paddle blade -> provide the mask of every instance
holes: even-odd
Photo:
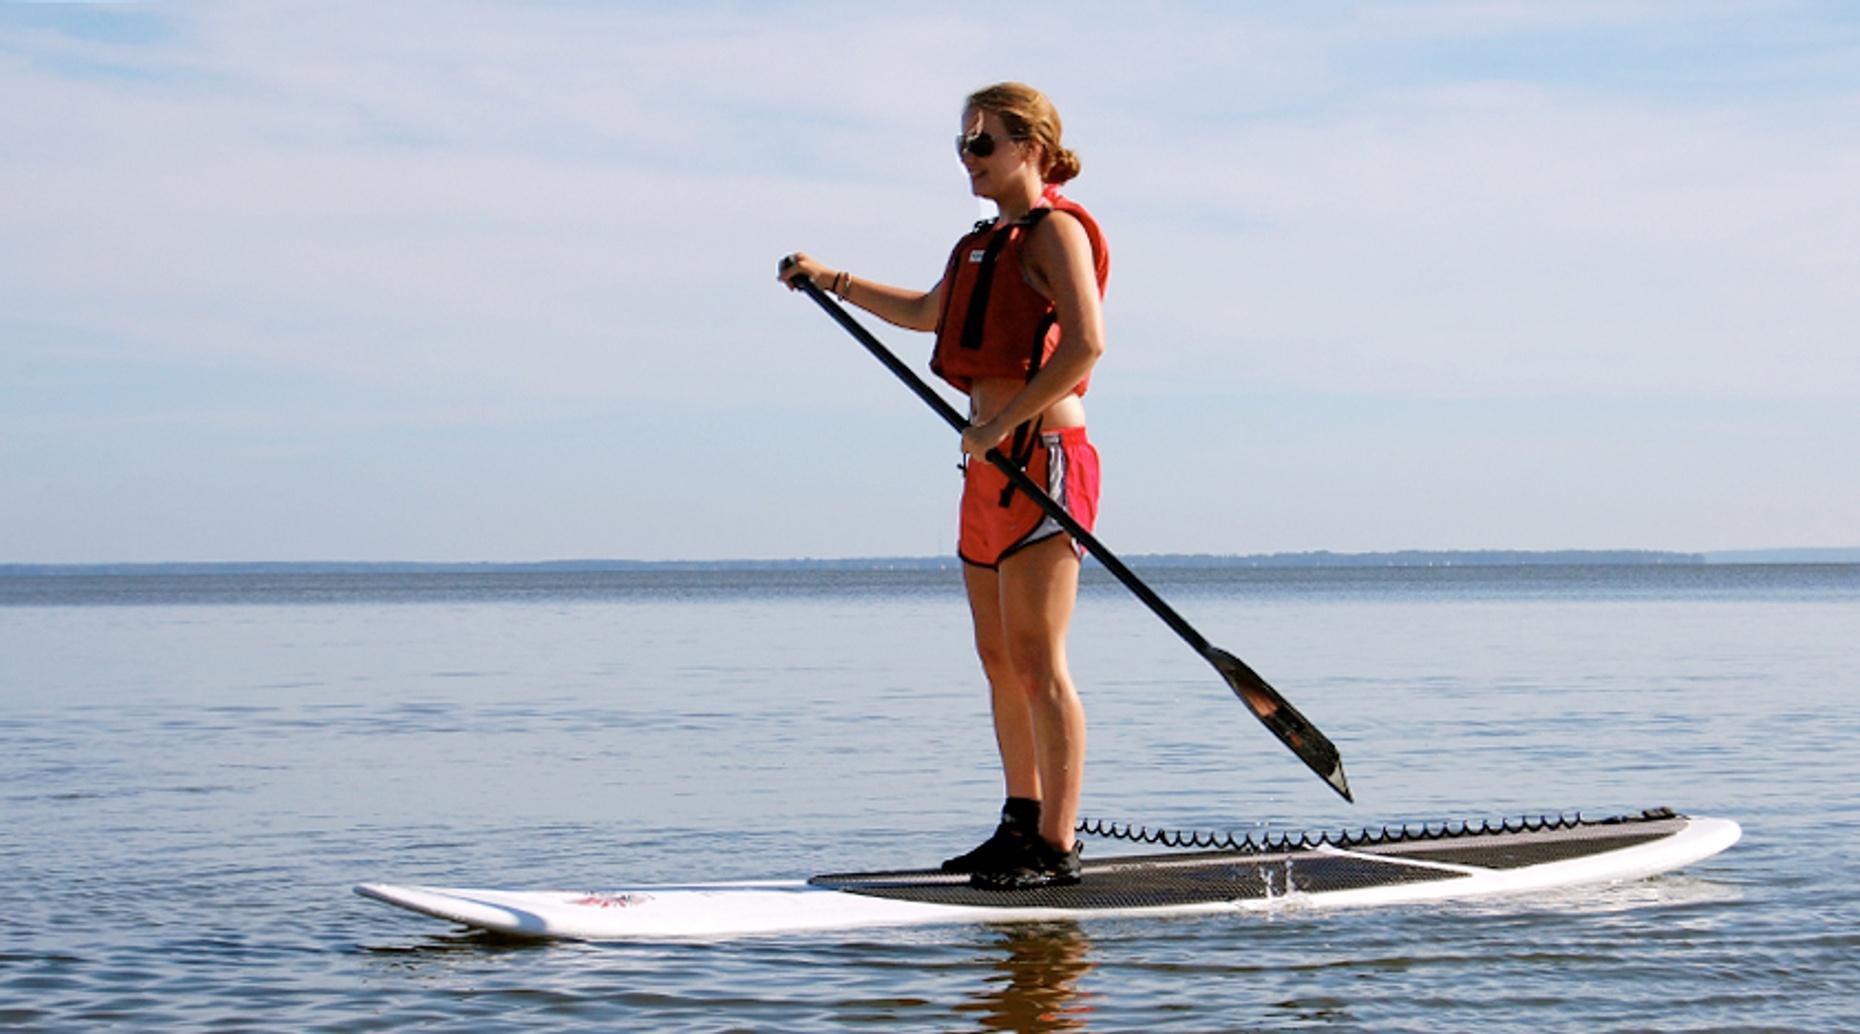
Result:
[[[1239,698],[1275,736],[1347,801],[1354,801],[1342,764],[1340,754],[1334,744],[1261,677],[1240,659],[1216,647],[1210,647],[1207,656]]]

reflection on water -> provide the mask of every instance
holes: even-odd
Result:
[[[409,943],[362,944],[357,949],[368,955],[386,958],[403,958],[412,960],[437,959],[461,955],[476,957],[491,953],[548,950],[556,942],[530,937],[521,937],[489,930],[469,929],[439,934],[427,934],[420,940]]]
[[[975,1014],[977,1029],[987,1031],[1045,1032],[1087,1030],[1091,1010],[1091,992],[1078,990],[1077,982],[1093,969],[1090,940],[1075,922],[1055,922],[1042,924],[1017,924],[998,928],[990,972],[970,1001],[956,1005],[956,1011]]]

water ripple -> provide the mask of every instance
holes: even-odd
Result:
[[[1312,911],[771,938],[705,945],[536,944],[471,934],[371,905],[347,890],[357,879],[547,887],[778,876],[856,866],[925,864],[986,832],[1000,793],[959,592],[931,579],[818,586],[675,580],[658,588],[424,583],[372,594],[367,579],[319,583],[309,600],[231,583],[80,605],[14,602],[0,622],[0,864],[0,1028],[262,1030],[1065,1030],[1860,1029],[1860,895],[1851,884],[1860,705],[1851,647],[1860,590],[1822,577],[1690,582],[1665,574],[1532,575],[1508,588],[1490,571],[1475,578],[1255,575],[1229,584],[1172,575],[1199,627],[1249,644],[1246,655],[1343,747],[1364,804],[1351,810],[1314,783],[1139,606],[1095,588],[1082,603],[1072,653],[1093,723],[1087,810],[1156,827],[1315,831],[1444,817],[1626,811],[1659,804],[1739,818],[1747,837],[1729,853],[1673,877],[1517,900],[1337,913]],[[727,626],[731,652],[705,648]]]

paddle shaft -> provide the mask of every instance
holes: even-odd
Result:
[[[1206,656],[1212,645],[1041,487],[1022,468],[996,449],[990,449],[984,458],[1008,477],[1018,490],[1023,491],[1107,569],[1198,652]],[[965,417],[807,277],[798,277],[793,281],[959,433],[971,426]]]
[[[1304,762],[1346,799],[1352,799],[1336,748],[1260,676],[1233,655],[1215,647],[1015,463],[993,447],[983,457],[1032,500],[1195,651],[1216,668],[1254,714]],[[797,276],[791,280],[958,433],[969,428],[970,422],[807,276]]]

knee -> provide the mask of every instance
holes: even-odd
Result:
[[[1005,644],[997,640],[978,638],[976,644],[976,652],[984,670],[992,680],[1008,677],[1013,670],[1012,654]]]
[[[1062,659],[1055,654],[1050,644],[1041,639],[1008,643],[1004,651],[1018,687],[1031,698],[1061,695],[1064,689],[1064,667]]]

